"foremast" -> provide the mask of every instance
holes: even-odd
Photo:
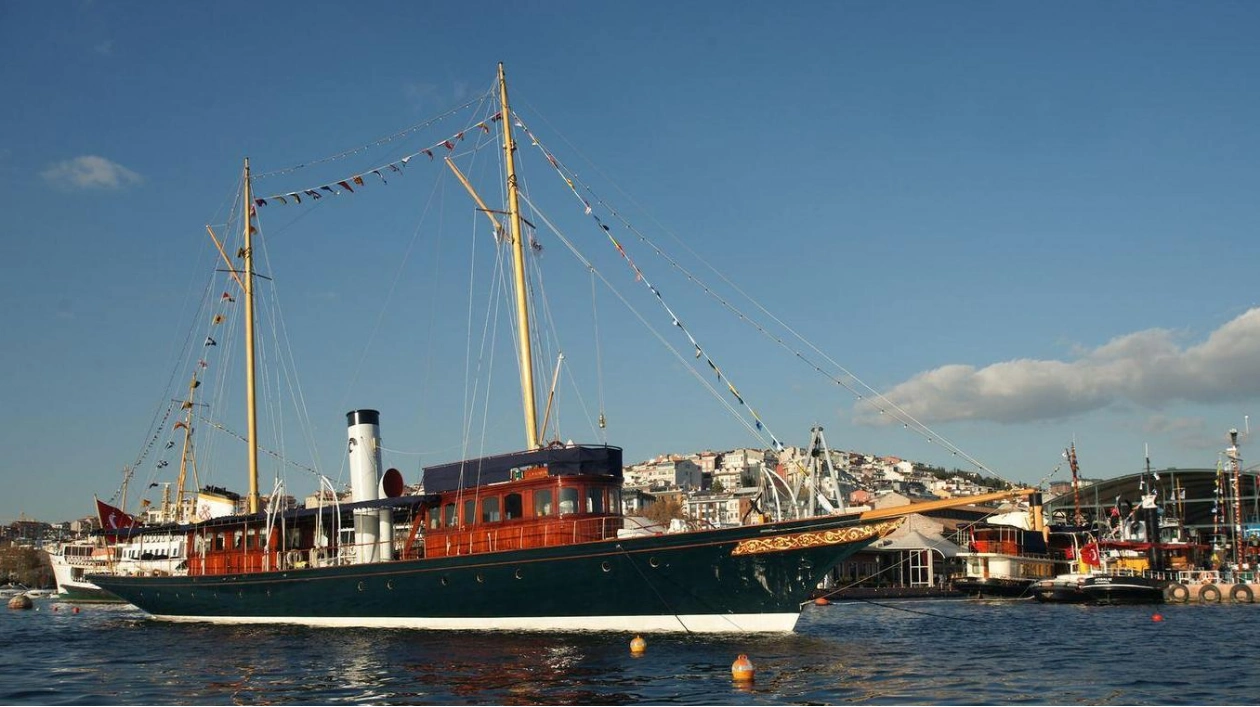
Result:
[[[513,139],[506,81],[503,62],[498,63],[498,78],[501,106],[501,122],[503,126],[503,144],[507,185],[508,212],[513,259],[517,317],[519,364],[527,448],[531,450],[539,448],[535,391],[534,387],[529,310],[525,275],[524,248],[519,207],[518,186],[514,163],[515,143]]]

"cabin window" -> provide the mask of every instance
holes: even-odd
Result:
[[[564,487],[560,489],[559,498],[559,512],[562,514],[576,513],[578,509],[579,489],[575,487]]]
[[[609,505],[608,503],[609,513],[620,514],[622,511],[622,506],[621,493],[620,489],[609,489]]]
[[[441,525],[441,516],[439,508],[436,507],[429,510],[429,525],[430,529],[438,529]]]
[[[533,495],[534,505],[534,517],[540,517],[547,516],[553,514],[553,493],[551,489],[542,489],[534,491]]]
[[[244,535],[242,531],[236,531],[233,535],[233,549],[241,549],[243,542],[243,535]]]
[[[225,549],[225,533],[220,532],[215,535],[214,544],[214,550],[221,551]]]
[[[474,524],[476,519],[476,499],[468,499],[463,502],[463,522],[465,526],[470,526]]]
[[[456,524],[456,507],[454,503],[448,503],[444,506],[443,521],[443,525],[446,527],[454,527]]]
[[[253,549],[259,546],[258,545],[257,530],[252,531],[247,531],[245,538],[245,545],[246,549]]]
[[[605,513],[604,496],[604,488],[596,486],[587,488],[586,512],[591,513]]]
[[[491,497],[482,500],[482,513],[481,518],[482,522],[498,522],[500,519],[500,506],[498,497]]]
[[[521,494],[517,493],[509,493],[504,498],[504,519],[508,520],[523,517],[523,504]]]

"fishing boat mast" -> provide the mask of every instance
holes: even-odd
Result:
[[[507,184],[508,212],[513,258],[517,316],[519,363],[527,448],[531,450],[539,448],[535,392],[534,387],[529,312],[525,278],[524,247],[519,208],[518,185],[514,164],[515,143],[513,139],[506,81],[503,62],[498,63],[498,77],[501,107],[501,120],[503,127],[503,144]]]
[[[255,342],[253,256],[252,248],[253,218],[254,206],[252,198],[249,159],[244,160],[244,197],[243,201],[244,219],[244,245],[242,251],[244,263],[244,278],[243,282],[245,313],[246,378],[249,476],[248,513],[253,514],[259,512],[258,474],[258,451],[255,376]]]

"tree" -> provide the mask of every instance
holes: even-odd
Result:
[[[725,488],[720,480],[714,479],[709,490],[713,493],[721,493],[725,491]]]
[[[656,500],[644,508],[643,515],[655,524],[668,525],[672,519],[680,519],[684,517],[683,506],[682,502],[675,495]]]

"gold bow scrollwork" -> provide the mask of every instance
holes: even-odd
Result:
[[[740,541],[732,551],[732,556],[746,555],[796,550],[820,546],[846,544],[876,538],[890,532],[900,525],[903,518],[883,522],[822,531],[813,531]]]

